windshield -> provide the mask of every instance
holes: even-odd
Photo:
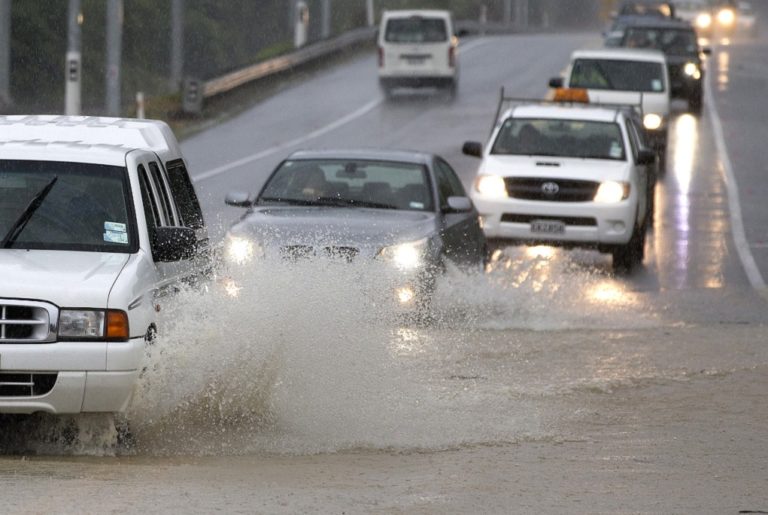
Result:
[[[578,120],[536,119],[510,118],[504,122],[493,145],[491,153],[501,155],[527,155],[586,158],[617,160],[625,160],[625,152],[621,130],[617,123],[584,121]]]
[[[32,200],[48,185],[53,183],[48,193],[9,247],[14,248],[58,250],[75,250],[101,252],[133,252],[137,244],[132,219],[129,215],[127,178],[124,168],[112,166],[72,163],[2,160],[0,164],[0,238],[7,235]]]
[[[673,55],[694,55],[698,53],[698,43],[696,35],[693,30],[631,27],[627,29],[623,46],[635,48],[645,48],[661,50],[666,54]]]
[[[448,40],[448,37],[445,20],[441,18],[426,18],[417,16],[408,18],[397,18],[391,19],[387,22],[385,34],[385,41],[393,43],[427,43],[444,42]]]
[[[569,85],[573,88],[660,93],[665,91],[663,68],[662,63],[637,61],[600,59],[576,59],[573,65]]]
[[[344,160],[290,160],[283,163],[267,183],[258,199],[257,203],[283,202],[307,205],[331,205],[343,207],[370,207],[405,210],[430,211],[434,210],[426,168],[422,165],[409,163],[382,161]]]

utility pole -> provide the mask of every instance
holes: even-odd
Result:
[[[331,0],[321,0],[322,13],[321,36],[322,39],[328,39],[331,35]]]
[[[184,20],[185,4],[184,0],[172,0],[171,9],[171,65],[169,85],[172,92],[176,92],[180,90],[183,72],[184,38]]]
[[[10,55],[11,33],[11,0],[0,0],[0,112],[12,104],[10,92]]]
[[[512,0],[504,0],[503,11],[503,24],[508,27],[511,23],[512,13]]]
[[[82,20],[81,5],[81,0],[69,0],[68,13],[68,46],[65,61],[65,115],[77,116],[81,114],[81,93],[82,75],[81,71],[82,67],[81,48],[81,24]]]
[[[374,4],[373,0],[366,0],[366,5],[367,25],[370,27],[374,26],[375,22]]]
[[[123,24],[123,0],[106,0],[107,4],[106,21],[106,42],[107,46],[106,59],[106,83],[105,102],[106,112],[108,116],[119,116],[121,111],[121,78],[120,74],[121,60],[122,24]]]

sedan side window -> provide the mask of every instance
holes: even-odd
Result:
[[[438,158],[435,163],[435,169],[441,209],[444,209],[448,207],[447,201],[448,197],[455,196],[467,196],[463,185],[455,172],[448,163]]]

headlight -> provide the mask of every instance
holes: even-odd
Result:
[[[478,193],[484,196],[496,198],[503,198],[508,196],[505,183],[502,177],[494,175],[480,175],[476,180],[475,187]]]
[[[718,12],[717,16],[717,20],[719,24],[724,26],[729,27],[733,25],[735,21],[735,12],[730,9],[723,9]]]
[[[259,256],[263,254],[262,248],[253,241],[244,237],[232,236],[228,236],[225,245],[225,257],[226,261],[232,263],[240,265],[250,262],[255,256]]]
[[[711,27],[712,23],[712,18],[711,14],[707,13],[701,13],[696,17],[695,24],[698,28],[707,29]]]
[[[617,203],[628,198],[630,191],[630,186],[627,182],[611,181],[606,181],[601,183],[594,198],[594,202],[601,203]]]
[[[649,113],[644,116],[643,120],[643,124],[646,129],[651,130],[657,130],[661,128],[663,122],[663,118],[659,115],[654,113]]]
[[[111,340],[126,341],[129,337],[128,315],[123,311],[117,310],[107,310],[61,309],[59,316],[58,336],[63,340],[80,339]]]
[[[683,70],[684,74],[695,79],[701,79],[701,73],[698,65],[692,62],[689,62],[684,65]]]
[[[378,253],[378,257],[391,263],[401,270],[413,270],[423,265],[426,248],[429,240],[425,238],[418,241],[399,244],[382,248]]]

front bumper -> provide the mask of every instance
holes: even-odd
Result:
[[[636,203],[632,197],[617,204],[609,205],[586,202],[572,203],[539,201],[535,202],[512,199],[485,199],[475,195],[473,199],[480,214],[485,235],[490,240],[548,244],[563,246],[599,248],[605,246],[626,244],[630,240],[635,221]],[[561,221],[565,224],[564,232],[556,234],[532,232],[532,223],[540,220]]]
[[[22,393],[0,394],[0,413],[33,413],[39,411],[56,414],[88,412],[120,412],[126,409],[138,379],[144,352],[145,339],[141,337],[124,342],[63,342],[44,344],[0,344],[0,387],[4,377],[16,380],[18,376],[55,376],[55,382],[48,391],[42,392],[32,390]]]

